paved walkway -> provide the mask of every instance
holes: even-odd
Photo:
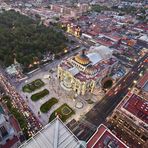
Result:
[[[67,103],[71,108],[75,110],[75,112],[77,113],[67,120],[67,122],[74,118],[74,119],[78,120],[91,109],[94,105],[95,104],[88,104],[86,100],[90,99],[94,101],[94,102],[98,102],[102,97],[98,98],[98,97],[92,95],[88,95],[75,97],[75,93],[71,91],[65,91],[60,85],[57,79],[56,74],[56,70],[54,73],[50,73],[48,71],[42,72],[41,72],[31,78],[27,79],[27,83],[29,83],[36,79],[41,79],[46,84],[42,88],[35,91],[31,93],[26,93],[22,92],[22,86],[26,84],[21,84],[18,88],[20,93],[23,97],[24,99],[30,107],[35,114],[37,116],[38,116],[40,121],[45,125],[47,124],[50,116],[52,112],[62,105],[62,104]],[[51,98],[54,97],[58,99],[59,101],[58,103],[54,105],[48,113],[40,113],[40,117],[39,118],[38,113],[40,110],[40,106]],[[49,90],[49,95],[45,96],[44,98],[35,102],[34,102],[30,99],[31,95],[45,89],[45,88]],[[77,102],[82,102],[83,104],[83,108],[79,109],[75,107],[75,106]],[[44,77],[48,76],[46,75],[50,75],[52,77],[49,79]],[[26,99],[26,95],[27,97],[29,99]]]

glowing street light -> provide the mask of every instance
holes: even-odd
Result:
[[[141,77],[144,75],[141,73],[138,75]]]
[[[78,3],[77,6],[80,7],[80,3]]]
[[[132,82],[135,84],[137,84],[137,81],[135,80]]]
[[[67,53],[69,51],[66,49],[64,49],[64,53]]]
[[[135,62],[137,62],[137,59],[134,59]]]

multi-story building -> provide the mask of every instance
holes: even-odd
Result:
[[[74,35],[74,36],[79,37],[80,37],[80,34],[81,30],[79,26],[75,26],[72,24],[68,24],[67,27],[67,32]]]
[[[23,144],[20,148],[35,148],[39,147],[44,148],[85,148],[86,146],[86,144],[78,139],[68,128],[59,118],[57,118],[52,121],[52,122],[48,124],[35,135],[30,139]]]
[[[139,93],[141,93],[148,101],[148,72],[146,72],[140,79],[137,84],[137,89],[138,87]]]
[[[79,7],[68,7],[64,5],[53,4],[52,6],[51,4],[51,10],[56,12],[59,13],[65,17],[76,17],[80,15],[84,12],[88,11],[89,9],[89,5],[87,4],[81,4],[77,6]]]
[[[148,48],[148,36],[146,34],[138,38],[137,43],[137,44],[146,48]]]
[[[4,111],[2,107],[0,105],[0,147],[3,148],[16,148],[21,145],[20,137],[22,136],[22,132],[20,127],[17,121],[14,116],[10,115],[7,115]]]
[[[103,147],[110,148],[128,148],[128,146],[127,146],[103,124],[100,125],[97,130],[87,143],[84,141],[79,140],[69,129],[60,119],[58,116],[57,118],[52,121],[52,122],[48,124],[31,138],[19,147],[22,148],[34,148],[38,147],[47,148],[87,148],[105,148]]]
[[[62,6],[58,5],[51,5],[51,10],[57,12],[58,13],[62,13],[63,11]]]
[[[81,12],[87,12],[90,8],[91,7],[87,4],[78,4],[78,7]]]
[[[65,88],[67,90],[72,90],[76,92],[76,94],[80,95],[80,94],[84,95],[87,91],[88,92],[94,93],[95,89],[101,90],[103,84],[102,83],[104,79],[105,78],[109,78],[108,74],[109,75],[112,68],[117,64],[117,60],[112,56],[112,51],[108,48],[104,46],[96,46],[98,47],[93,47],[89,49],[86,53],[86,50],[81,50],[83,51],[76,55],[66,59],[61,62],[58,66],[58,76],[61,86]]]
[[[116,108],[113,112],[109,120],[113,126],[117,127],[118,129],[122,129],[130,138],[135,140],[139,146],[140,147],[144,147],[144,146],[148,141],[148,105],[148,101],[141,97],[141,96],[134,94],[130,92],[130,93],[127,94],[123,100]],[[128,143],[128,140],[131,141],[129,140],[131,139],[126,139]]]
[[[125,145],[127,144],[125,144],[114,134],[104,125],[102,123],[98,128],[96,132],[94,134],[89,140],[87,143],[87,148],[127,148],[129,147]]]

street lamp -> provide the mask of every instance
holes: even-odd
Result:
[[[137,62],[137,59],[134,59],[135,62]]]
[[[65,47],[64,52],[65,53],[69,52],[68,51]]]
[[[141,77],[144,75],[141,73],[138,75]]]

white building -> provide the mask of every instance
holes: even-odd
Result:
[[[21,143],[19,137],[22,133],[17,121],[16,120],[13,116],[10,116],[10,117],[1,113],[0,114],[0,148],[18,148],[16,147],[20,146]],[[1,109],[1,105],[0,107]]]
[[[30,139],[23,144],[20,148],[85,148],[85,147],[82,143],[84,142],[79,141],[77,137],[73,134],[63,122],[57,117],[52,122],[48,124],[35,135]]]

